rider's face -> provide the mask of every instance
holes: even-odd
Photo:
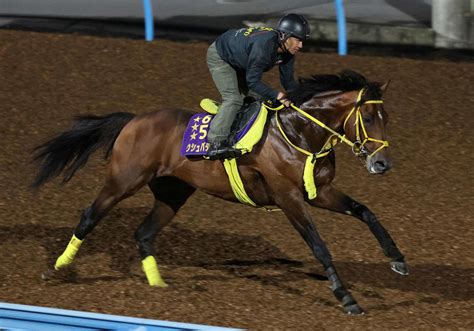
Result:
[[[299,52],[302,48],[303,47],[303,43],[300,39],[293,37],[289,37],[285,42],[285,46],[288,52],[294,55],[295,54]]]

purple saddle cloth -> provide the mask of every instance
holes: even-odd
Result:
[[[207,139],[209,127],[214,115],[203,112],[194,114],[189,121],[183,136],[182,146],[180,151],[182,156],[206,156],[209,148],[209,144]],[[237,142],[247,133],[254,123],[260,110],[261,103],[255,102],[239,112],[236,117],[232,126],[230,140],[234,144]]]

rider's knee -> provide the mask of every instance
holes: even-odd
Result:
[[[222,100],[222,104],[228,105],[236,107],[241,107],[244,103],[244,99],[241,97],[237,97],[236,96],[232,97],[226,98]]]

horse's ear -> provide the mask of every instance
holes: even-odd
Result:
[[[390,80],[389,80],[385,82],[380,85],[380,90],[381,88],[382,93],[385,93],[390,83]]]

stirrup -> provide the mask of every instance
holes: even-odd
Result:
[[[243,154],[241,150],[229,145],[221,145],[214,149],[210,149],[207,156],[209,160],[228,159],[239,157]]]

